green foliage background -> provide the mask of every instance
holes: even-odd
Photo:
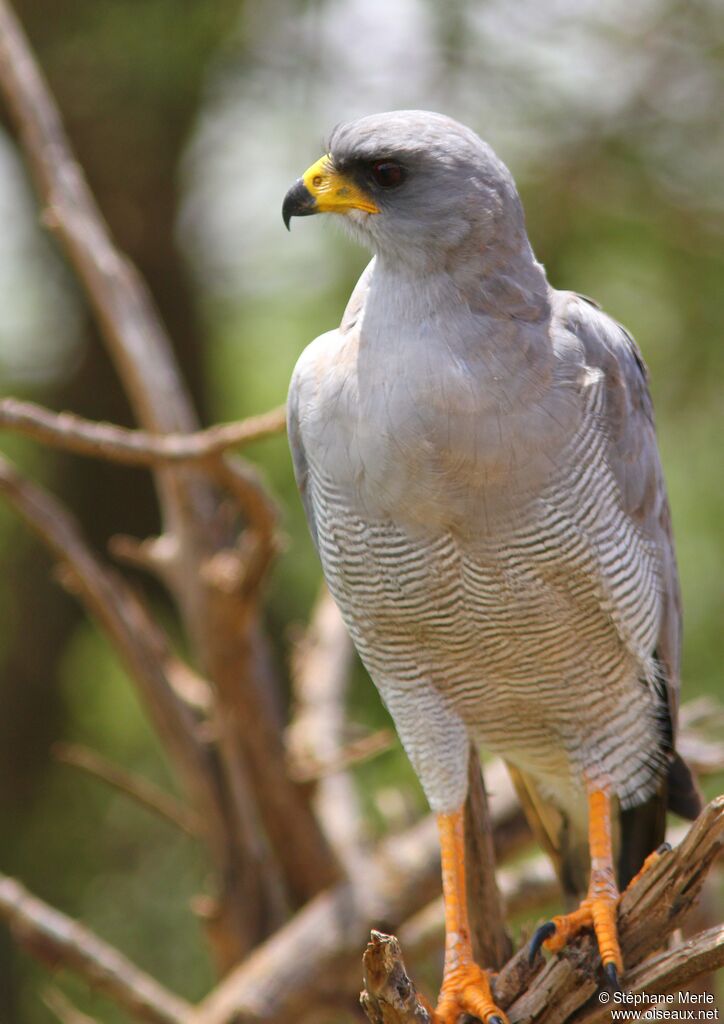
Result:
[[[119,243],[137,261],[155,291],[206,421],[236,418],[283,402],[294,359],[311,337],[335,325],[366,258],[320,221],[296,222],[291,238],[284,234],[278,209],[286,186],[321,152],[323,136],[338,119],[388,107],[421,106],[444,110],[475,126],[510,164],[520,185],[533,244],[554,285],[588,293],[633,331],[649,365],[678,546],[685,609],[684,698],[722,693],[721,668],[724,491],[722,487],[724,274],[721,161],[724,156],[724,13],[716,1],[578,4],[410,0],[397,5],[346,0],[219,0],[212,5],[163,0],[68,0],[61,11],[51,0],[24,0],[16,5],[59,99],[74,143]],[[200,998],[212,981],[212,967],[189,901],[206,886],[204,859],[191,841],[121,797],[51,760],[49,747],[57,739],[80,741],[173,790],[161,751],[112,652],[53,581],[48,560],[4,507],[0,509],[0,849],[0,870],[16,875],[43,898],[87,922],[158,978],[190,999]],[[9,134],[0,139],[0,208],[6,228],[0,246],[0,381],[3,391],[123,423],[129,415],[70,276],[37,225],[34,207]],[[98,547],[114,532],[145,534],[158,527],[151,489],[142,473],[83,463],[4,436],[3,449],[67,500]],[[289,543],[269,582],[268,622],[282,665],[290,629],[306,619],[320,576],[297,502],[284,438],[251,450],[284,508]],[[374,828],[389,829],[422,807],[420,792],[398,749],[357,773]],[[38,1024],[54,1019],[40,1000],[48,974],[0,935],[0,1022]],[[350,702],[350,719],[370,727],[386,720],[376,695],[360,670]],[[108,1023],[126,1019],[116,1009],[64,976],[60,984],[87,1010]],[[160,614],[176,629],[162,593],[150,591]],[[722,779],[706,782],[712,796]]]

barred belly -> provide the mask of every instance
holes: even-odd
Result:
[[[535,775],[546,792],[562,801],[580,793],[585,776],[610,782],[625,807],[642,800],[653,790],[662,766],[660,703],[652,654],[658,627],[659,593],[656,556],[617,504],[615,490],[595,460],[587,459],[561,488],[559,480],[496,529],[472,540],[447,530],[425,534],[389,519],[363,519],[350,508],[343,495],[318,467],[311,467],[310,488],[324,573],[367,669],[393,713],[401,735],[434,736],[434,707],[419,699],[423,684],[431,685],[464,724],[468,737]]]

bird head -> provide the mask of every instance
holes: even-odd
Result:
[[[526,238],[521,206],[511,174],[490,148],[472,130],[444,115],[423,111],[393,111],[342,124],[332,132],[327,153],[314,163],[286,194],[281,212],[288,228],[292,217],[334,212],[351,233],[379,255],[414,264],[447,261],[453,251],[507,246]]]

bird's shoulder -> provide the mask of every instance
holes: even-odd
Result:
[[[619,485],[625,509],[634,518],[646,517],[656,496],[649,489],[658,482],[661,475],[652,403],[649,390],[648,373],[641,353],[632,335],[590,299],[573,292],[555,292],[553,304],[554,331],[558,328],[575,337],[588,370],[598,376],[604,389],[604,424],[609,443],[609,459]]]

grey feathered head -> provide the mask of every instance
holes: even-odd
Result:
[[[522,209],[511,174],[491,149],[470,129],[444,115],[422,111],[395,111],[362,118],[336,127],[330,139],[328,153],[308,169],[287,194],[282,211],[287,227],[292,216],[324,212],[344,213],[345,226],[377,253],[407,262],[446,262],[454,252],[493,247],[500,255],[527,245]]]

